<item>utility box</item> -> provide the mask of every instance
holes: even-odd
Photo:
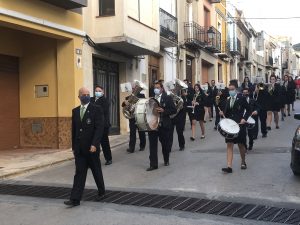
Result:
[[[35,96],[36,98],[47,97],[49,96],[49,90],[48,85],[35,85]]]

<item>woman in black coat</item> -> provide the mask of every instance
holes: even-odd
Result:
[[[195,84],[194,89],[195,92],[193,97],[192,106],[194,107],[192,113],[191,111],[192,127],[192,136],[189,138],[193,141],[195,140],[195,136],[196,126],[197,121],[199,121],[200,126],[202,135],[201,134],[201,139],[204,139],[205,137],[204,114],[205,116],[204,104],[205,100],[204,102],[205,95],[199,84]]]
[[[294,111],[294,103],[296,99],[296,85],[293,78],[291,77],[293,76],[289,76],[288,78],[289,82],[288,94],[289,102],[292,106],[292,110]]]
[[[206,115],[204,120],[205,122],[208,114],[209,120],[210,121],[212,121],[212,111],[211,111],[213,104],[213,91],[208,81],[204,84],[208,86],[208,89],[206,90],[204,90],[204,106]]]
[[[268,87],[267,98],[268,99],[267,104],[267,130],[271,130],[272,117],[273,114],[274,116],[274,120],[276,126],[276,129],[279,129],[279,116],[278,111],[279,113],[282,104],[281,101],[282,101],[281,98],[282,93],[280,84],[276,83],[276,77],[273,73],[270,77],[270,83]]]

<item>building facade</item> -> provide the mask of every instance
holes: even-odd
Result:
[[[82,27],[82,17],[81,8],[86,6],[86,1],[80,0],[50,1],[46,0],[36,1],[30,1],[16,0],[12,1],[0,0],[0,28],[1,32],[0,39],[1,43],[0,48],[0,96],[5,96],[2,103],[5,107],[0,113],[0,149],[25,148],[70,148],[71,131],[71,111],[73,107],[79,104],[78,97],[78,89],[83,85],[83,76],[81,60],[82,45],[84,33]]]

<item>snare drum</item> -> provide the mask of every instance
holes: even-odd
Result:
[[[221,135],[227,139],[232,139],[237,138],[239,133],[240,129],[239,125],[233,120],[232,119],[228,119],[226,118],[221,120],[218,125],[218,130]]]
[[[254,121],[253,117],[250,116],[247,120],[247,128],[249,129],[253,129],[255,126],[255,119]]]
[[[157,107],[159,107],[159,103],[156,99],[152,98],[148,99],[138,99],[140,100],[136,103],[135,110],[135,116],[136,124],[139,129],[139,131],[152,131],[157,130],[160,120],[160,115],[156,110]]]

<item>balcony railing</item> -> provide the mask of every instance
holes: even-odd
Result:
[[[205,47],[205,39],[206,33],[205,28],[194,22],[186,22],[185,24],[184,22],[184,27],[185,43],[191,47],[198,48]]]
[[[221,51],[221,34],[215,27],[211,26],[212,27],[205,27],[205,38],[206,48],[214,53],[220,53]],[[212,38],[209,38],[208,30],[209,32],[209,30],[213,32],[212,34]]]
[[[249,51],[247,47],[245,46],[243,46],[241,50],[241,59],[246,61],[249,60]]]
[[[272,68],[273,66],[273,58],[274,57],[270,56],[266,58],[266,67],[268,68]]]
[[[221,50],[219,54],[217,55],[221,58],[229,58],[230,56],[230,50],[229,52],[230,48],[229,43],[230,42],[224,41],[222,42],[221,43]]]
[[[231,38],[230,40],[229,38],[229,42],[230,52],[234,55],[240,55],[241,53],[241,41],[237,38]]]
[[[160,8],[160,35],[170,41],[177,43],[178,39],[178,27],[177,18],[170,14],[164,10]]]

